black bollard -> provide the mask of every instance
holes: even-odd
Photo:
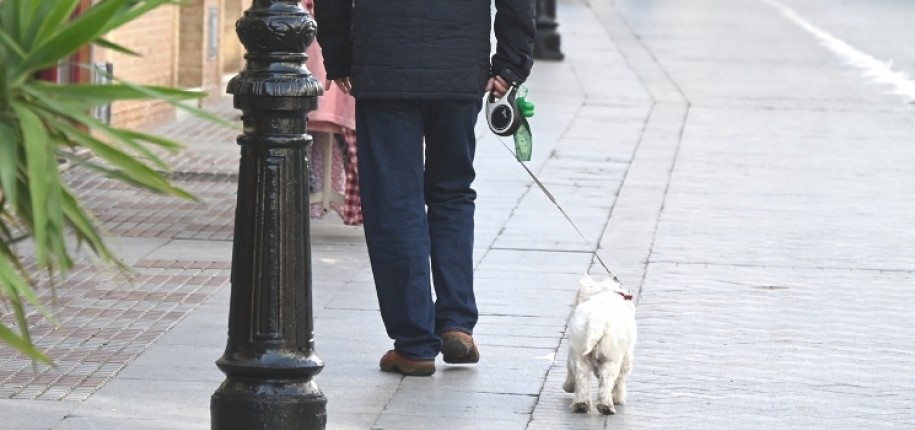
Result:
[[[560,35],[556,29],[558,26],[556,19],[556,0],[536,0],[536,28],[537,32],[535,41],[534,54],[534,59],[557,60],[562,60],[564,56],[560,49]]]
[[[304,66],[306,48],[314,39],[317,25],[296,0],[255,0],[236,25],[236,31],[247,52],[245,69],[229,82],[227,91],[234,95],[234,106],[242,111],[243,133],[238,139],[241,151],[231,274],[231,293],[227,347],[217,365],[227,378],[211,397],[211,429],[216,430],[299,430],[324,429],[326,425],[326,399],[313,378],[323,369],[323,363],[314,353],[310,236],[308,202],[308,150],[313,140],[307,133],[306,112],[315,109],[322,87]]]

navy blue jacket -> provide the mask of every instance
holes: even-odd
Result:
[[[351,77],[354,96],[361,99],[480,99],[489,76],[499,75],[511,82],[523,83],[530,73],[535,33],[535,14],[533,0],[495,0],[496,14],[493,26],[497,43],[495,53],[490,60],[491,0],[314,0],[318,30],[317,37],[322,49],[328,79]]]

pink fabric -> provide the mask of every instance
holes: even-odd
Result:
[[[330,129],[320,129],[328,125],[319,123],[328,123],[354,130],[355,126],[355,101],[353,97],[344,93],[335,85],[331,85],[319,99],[317,109],[309,114],[310,127],[320,131],[334,131]],[[321,48],[315,40],[307,49],[306,53],[308,57],[306,61],[306,66],[311,72],[316,77],[323,83],[326,77]],[[304,4],[309,13],[313,13],[313,0],[305,0]]]
[[[331,85],[318,100],[318,109],[309,113],[309,128],[324,131],[332,131],[327,129],[320,130],[321,127],[326,127],[325,123],[333,124],[350,129],[355,129],[355,101],[353,97],[344,93],[335,85]],[[321,49],[316,40],[308,47],[306,65],[310,72],[323,83],[325,79],[326,73],[323,65]]]
[[[359,192],[355,129],[355,101],[353,97],[344,93],[335,85],[331,85],[318,100],[318,108],[308,114],[309,122],[308,129],[315,132],[342,134],[346,146],[344,155],[342,148],[334,142],[331,170],[333,174],[331,187],[333,191],[344,195],[344,203],[342,208],[332,203],[333,209],[341,216],[345,225],[361,225],[363,222]],[[311,73],[323,83],[326,78],[321,48],[315,40],[306,51],[308,57],[305,64]],[[313,144],[311,156],[315,185],[319,189],[323,188],[323,170],[329,166],[323,166],[323,147],[318,148]],[[323,217],[323,209],[318,203],[311,206],[311,214],[313,218]],[[303,3],[308,12],[313,14],[313,0],[305,0]],[[348,158],[348,163],[343,163],[343,156]],[[342,177],[343,181],[338,180]]]

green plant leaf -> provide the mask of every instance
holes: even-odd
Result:
[[[167,163],[143,144],[145,142],[161,147],[169,151],[176,151],[184,147],[180,143],[164,138],[150,134],[137,131],[113,127],[86,113],[82,106],[72,106],[66,102],[56,103],[39,97],[34,101],[35,107],[39,110],[46,121],[56,121],[59,116],[82,124],[98,133],[112,138],[112,144],[118,143],[129,147],[162,169],[168,170]]]
[[[94,43],[100,47],[112,50],[126,55],[138,57],[142,55],[139,53],[123,46],[115,43],[103,38],[99,38]]]
[[[177,5],[182,2],[171,0],[130,0],[127,5],[123,8],[123,13],[117,15],[112,18],[109,23],[103,34],[112,29],[120,27],[134,20],[140,16],[149,12],[159,7],[170,4]]]
[[[42,314],[47,314],[47,311],[40,301],[35,291],[29,283],[23,277],[19,276],[15,278],[7,279],[3,288],[7,289],[9,296],[14,296],[24,298],[26,302],[34,307]],[[25,328],[25,317],[24,310],[21,305],[23,304],[20,299],[17,304],[22,312],[22,321],[19,323]],[[18,259],[14,259],[16,262],[15,267],[10,267],[11,270],[17,270],[23,274],[26,270],[19,265]]]
[[[15,103],[10,105],[19,119],[23,145],[25,150],[28,182],[28,190],[31,201],[32,226],[37,244],[36,249],[36,258],[40,266],[44,266],[47,261],[47,251],[45,247],[48,239],[48,233],[47,229],[48,217],[46,206],[50,185],[49,174],[57,175],[56,166],[52,166],[49,162],[54,151],[49,148],[47,131],[38,116],[28,108]]]
[[[0,1],[0,29],[6,30],[4,32],[10,35],[10,36],[18,38],[20,31],[20,16],[19,11],[22,5],[22,0],[6,0],[4,1]]]
[[[184,145],[182,143],[178,142],[151,134],[132,130],[122,129],[116,129],[121,133],[133,139],[147,142],[154,144],[167,150],[173,152],[184,149]]]
[[[102,0],[81,14],[68,25],[45,40],[36,41],[18,70],[17,78],[29,71],[42,69],[55,65],[61,60],[76,52],[79,48],[92,42],[110,29],[109,23],[122,8],[127,0]]]
[[[0,45],[11,53],[15,53],[18,57],[16,60],[21,60],[25,58],[27,54],[15,39],[13,39],[6,29],[0,26]],[[7,56],[4,63],[4,70],[10,73],[17,68],[19,61],[15,61]]]
[[[181,103],[179,103],[175,100],[166,99],[169,103],[177,108],[185,111],[199,118],[230,128],[239,128],[238,124],[233,123],[201,109]],[[147,93],[150,98],[160,98],[155,91],[158,87],[151,87],[133,84],[129,82],[118,80],[120,82],[124,85],[134,88],[138,91]],[[206,92],[201,95],[205,96]]]
[[[88,113],[89,108],[123,100],[146,99],[164,101],[195,115],[234,128],[238,125],[181,102],[204,96],[200,93],[161,87],[136,85],[111,78],[117,85],[55,85],[35,80],[35,72],[57,65],[83,46],[94,44],[122,53],[136,55],[134,51],[104,38],[105,34],[163,5],[179,3],[171,0],[98,0],[75,18],[72,13],[80,0],[0,0],[0,140],[0,190],[3,194],[0,210],[0,298],[15,317],[16,324],[0,325],[0,343],[8,343],[34,359],[49,363],[48,358],[35,348],[29,335],[27,313],[40,312],[47,318],[51,316],[40,304],[30,274],[31,270],[48,271],[52,283],[73,266],[67,240],[74,237],[79,245],[85,244],[104,262],[115,263],[124,272],[130,270],[106,245],[104,227],[80,201],[61,179],[56,157],[66,148],[86,148],[95,155],[94,161],[77,158],[80,164],[140,188],[192,199],[189,193],[172,184],[161,171],[169,168],[156,149],[176,150],[179,145],[167,139],[139,131],[121,129],[101,122]],[[9,244],[13,234],[23,234],[34,240],[35,265],[26,268]]]
[[[26,38],[28,26],[31,21],[31,18],[34,13],[35,7],[39,6],[41,2],[25,1],[20,1],[19,10],[20,31],[18,35],[21,40]]]
[[[8,329],[4,332],[0,331],[0,339],[5,341],[9,338],[13,346],[24,351],[21,346],[27,346],[31,347],[31,340],[29,332],[22,299],[24,296],[28,302],[43,310],[34,293],[34,291],[31,287],[19,273],[19,269],[10,265],[8,259],[0,259],[0,290],[7,299],[10,307],[12,307],[21,335],[17,335]],[[0,327],[7,329],[2,324]]]
[[[74,229],[76,234],[79,238],[87,243],[91,250],[105,262],[113,262],[123,271],[128,271],[131,269],[114,255],[102,239],[102,233],[100,225],[89,212],[82,207],[72,191],[64,186],[62,200],[62,209],[69,223]]]
[[[153,143],[171,151],[175,151],[181,148],[181,145],[166,139],[159,138],[139,132],[134,132],[127,130],[120,129],[103,125],[95,128],[106,134],[113,136],[143,156],[161,170],[170,170],[168,164],[141,142],[146,141],[150,143],[152,139],[158,141]]]
[[[5,222],[0,222],[0,254],[11,258],[14,257],[9,244],[12,240],[12,233],[10,229]],[[0,221],[4,221],[9,216],[0,206]]]
[[[128,154],[111,145],[101,141],[87,133],[60,120],[50,119],[56,127],[65,131],[68,137],[89,149],[96,155],[110,163],[123,175],[122,179],[128,178],[135,184],[156,192],[174,195],[189,199],[195,199],[190,193],[174,186],[161,174]]]
[[[68,123],[60,123],[60,118],[65,118],[84,125],[100,134],[111,138],[111,143],[103,143],[114,150],[122,151],[114,146],[119,144],[129,147],[163,170],[169,170],[168,164],[148,148],[143,142],[147,142],[151,144],[160,146],[169,151],[174,151],[183,147],[179,143],[146,133],[112,127],[85,113],[80,110],[70,109],[64,104],[40,104],[36,106],[39,110],[41,116],[49,123],[60,124],[60,128],[68,135],[61,141],[69,144],[73,142],[82,143],[82,136],[84,132]],[[182,191],[177,194],[189,199],[190,194]],[[124,153],[125,157],[132,159],[137,159],[132,154]],[[97,154],[108,160],[112,161],[109,155]],[[136,185],[144,186],[135,182],[136,178],[131,181]],[[72,133],[79,133],[81,136],[73,136]],[[162,193],[162,190],[155,190]]]
[[[16,132],[6,124],[0,123],[0,189],[9,201],[17,201],[17,196],[16,177],[18,158],[18,149]]]
[[[36,20],[39,25],[31,39],[38,41],[46,40],[56,31],[66,24],[79,4],[79,0],[57,0],[53,1],[40,1],[35,3],[42,3],[54,6],[49,11],[45,5],[45,9],[39,12],[40,20]]]
[[[32,288],[24,277],[24,269],[19,265],[17,257],[10,258],[0,258],[0,291],[14,311],[20,331],[19,336],[4,325],[0,324],[0,341],[11,345],[33,359],[51,364],[50,360],[39,351],[33,347],[23,306],[22,298],[33,304],[39,312],[47,316],[47,311],[39,302]],[[3,254],[11,253],[7,247],[3,247]]]
[[[173,141],[144,133],[110,126],[98,120],[93,116],[80,113],[73,115],[72,119],[85,125],[89,128],[99,133],[112,138],[114,143],[119,143],[132,149],[163,170],[169,170],[167,163],[158,156],[145,145],[141,142],[146,141],[161,146],[170,151],[175,151],[183,147],[181,144]]]
[[[164,87],[115,84],[83,84],[61,85],[35,82],[25,88],[26,92],[34,96],[51,100],[60,99],[72,101],[83,101],[87,107],[94,107],[121,100],[154,99],[164,99],[175,102],[203,97],[206,93]]]
[[[4,325],[0,324],[0,342],[6,343],[27,356],[33,360],[47,364],[52,365],[52,361],[43,353],[34,347],[28,338],[21,337]]]

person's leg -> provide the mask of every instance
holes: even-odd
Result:
[[[471,335],[478,317],[473,288],[473,264],[474,214],[476,193],[471,187],[475,174],[473,163],[476,143],[474,127],[481,105],[481,101],[459,102],[426,102],[424,112],[426,144],[425,185],[425,199],[431,243],[431,258],[433,282],[436,291],[435,314],[435,327],[439,334],[449,331],[459,331]]]
[[[421,102],[399,100],[395,101],[358,101],[356,115],[360,193],[364,220],[364,229],[382,317],[388,334],[394,341],[395,350],[402,356],[416,360],[433,360],[439,352],[442,342],[435,331],[434,312],[430,282],[430,241],[423,196],[423,131]]]

